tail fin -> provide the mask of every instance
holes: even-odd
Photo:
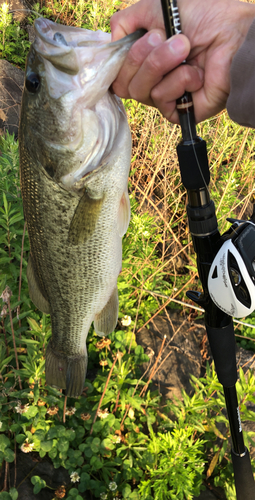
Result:
[[[45,370],[46,374],[46,383],[53,387],[65,389],[65,395],[71,397],[76,397],[80,396],[83,390],[87,368],[87,353],[74,355],[69,356],[63,353],[53,349],[51,339],[47,347],[46,354]]]

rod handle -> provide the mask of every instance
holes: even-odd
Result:
[[[231,319],[230,324],[222,328],[214,328],[206,324],[206,329],[209,342],[214,360],[216,372],[220,383],[225,387],[229,387],[234,386],[237,380],[236,355],[236,348],[234,330],[233,323]]]
[[[255,500],[255,484],[251,464],[249,453],[247,447],[245,453],[243,456],[236,455],[233,451],[231,453],[234,472],[236,490],[237,500]]]

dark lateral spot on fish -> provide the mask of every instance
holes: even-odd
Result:
[[[57,32],[54,35],[53,40],[62,45],[68,46],[68,44],[65,39],[63,35],[61,33]]]

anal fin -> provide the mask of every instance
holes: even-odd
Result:
[[[46,352],[45,370],[46,378],[46,384],[57,388],[65,390],[65,395],[71,397],[76,397],[80,396],[83,390],[87,369],[87,353],[69,356],[54,349],[52,345],[52,341],[50,339]]]
[[[116,326],[118,319],[118,310],[119,306],[118,295],[118,290],[116,285],[113,291],[111,296],[107,303],[100,313],[96,314],[94,320],[94,328],[96,332],[99,336],[104,336],[112,333]]]
[[[34,304],[38,309],[44,313],[49,314],[50,314],[51,310],[50,305],[48,301],[43,294],[40,288],[39,281],[39,280],[34,269],[33,259],[32,258],[31,253],[29,256],[27,270],[27,274],[29,293],[31,299]]]

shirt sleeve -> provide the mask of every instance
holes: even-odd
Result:
[[[244,42],[233,58],[230,73],[230,93],[227,102],[227,110],[229,115],[232,120],[243,126],[255,128],[255,18],[248,32]]]

